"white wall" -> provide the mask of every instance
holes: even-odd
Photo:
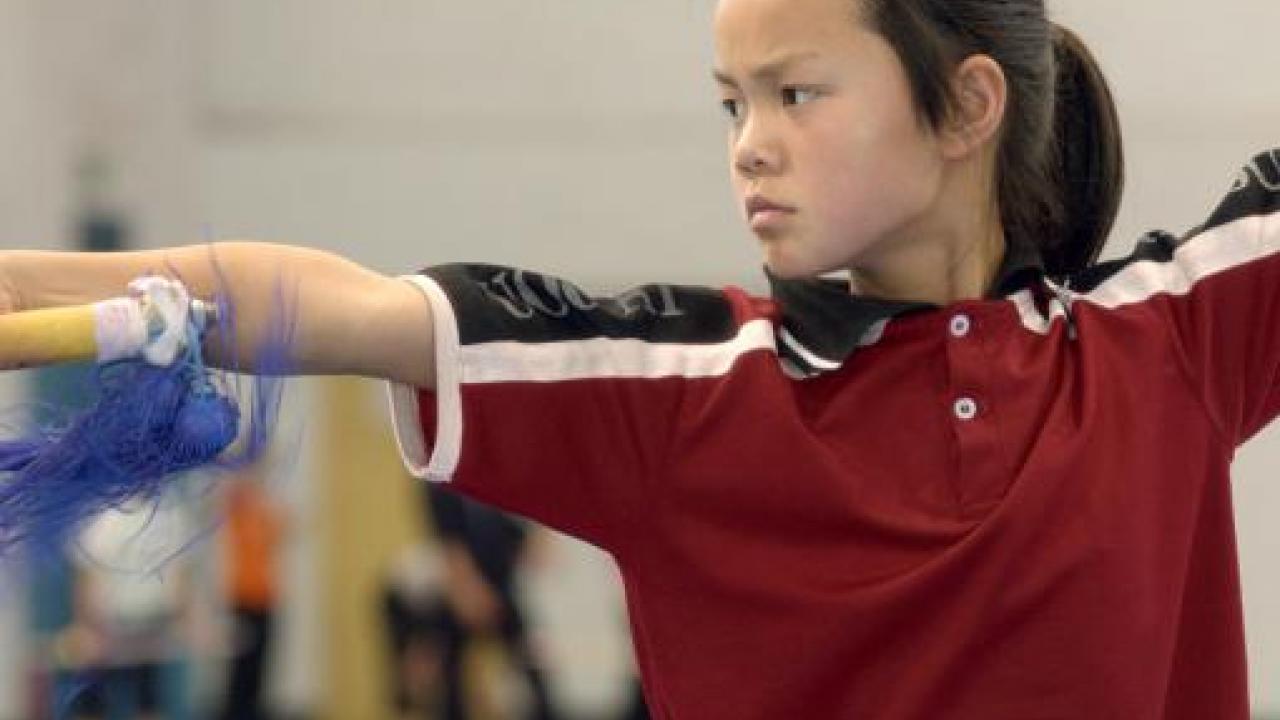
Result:
[[[146,1],[0,0],[0,155],[10,159],[0,178],[0,236],[27,247],[60,243],[71,198],[70,170],[78,147],[93,141],[118,158],[121,202],[136,212],[143,245],[239,235],[289,240],[337,250],[382,270],[398,272],[445,260],[491,260],[549,270],[602,289],[650,279],[758,285],[756,251],[729,201],[719,112],[708,80],[710,0],[492,0],[488,2],[295,0]],[[1128,139],[1130,182],[1112,254],[1149,227],[1183,230],[1202,219],[1243,161],[1256,150],[1280,144],[1280,103],[1271,51],[1280,14],[1276,0],[1222,0],[1211,7],[1154,0],[1072,0],[1054,5],[1058,17],[1081,32],[1105,64],[1120,103]],[[1236,480],[1255,700],[1260,709],[1280,710],[1280,580],[1273,568],[1280,542],[1269,516],[1280,511],[1280,437],[1272,431],[1242,451]]]
[[[594,2],[379,3],[354,11],[349,3],[291,1],[264,16],[258,3],[239,1],[203,5],[205,37],[200,65],[202,153],[202,217],[221,232],[249,232],[294,238],[353,252],[374,265],[400,271],[443,259],[488,259],[549,269],[597,283],[674,275],[709,281],[751,271],[757,261],[753,247],[736,223],[724,178],[720,117],[707,89],[703,10],[691,0],[658,0],[642,3]]]

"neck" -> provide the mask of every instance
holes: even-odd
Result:
[[[949,180],[944,180],[938,201],[932,209],[893,237],[884,240],[851,268],[852,291],[856,294],[888,300],[927,303],[944,306],[963,300],[984,298],[988,293],[1004,260],[1006,243],[998,209],[989,207],[991,201],[983,199],[981,183],[959,182],[954,174]]]

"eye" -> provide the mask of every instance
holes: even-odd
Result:
[[[809,102],[817,98],[818,92],[812,89],[797,87],[787,87],[782,89],[782,97],[784,105],[797,105]]]
[[[730,118],[737,120],[740,114],[740,106],[739,101],[732,99],[725,99],[720,102],[725,113]]]

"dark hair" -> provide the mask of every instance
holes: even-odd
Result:
[[[997,192],[1000,213],[1008,242],[1037,245],[1050,276],[1062,276],[1078,271],[1095,261],[1114,223],[1123,189],[1124,167],[1121,133],[1114,101],[1097,61],[1077,35],[1047,19],[1043,0],[858,0],[860,19],[889,42],[905,67],[914,99],[923,122],[935,129],[941,128],[957,105],[949,78],[960,62],[976,53],[989,56],[1001,66],[1008,82],[1008,103],[998,151]]]

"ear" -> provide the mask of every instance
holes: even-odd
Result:
[[[999,135],[1007,108],[1008,88],[1005,75],[1000,65],[988,55],[975,54],[965,59],[956,69],[952,81],[955,104],[941,134],[943,152],[950,159],[961,159],[979,150]]]

